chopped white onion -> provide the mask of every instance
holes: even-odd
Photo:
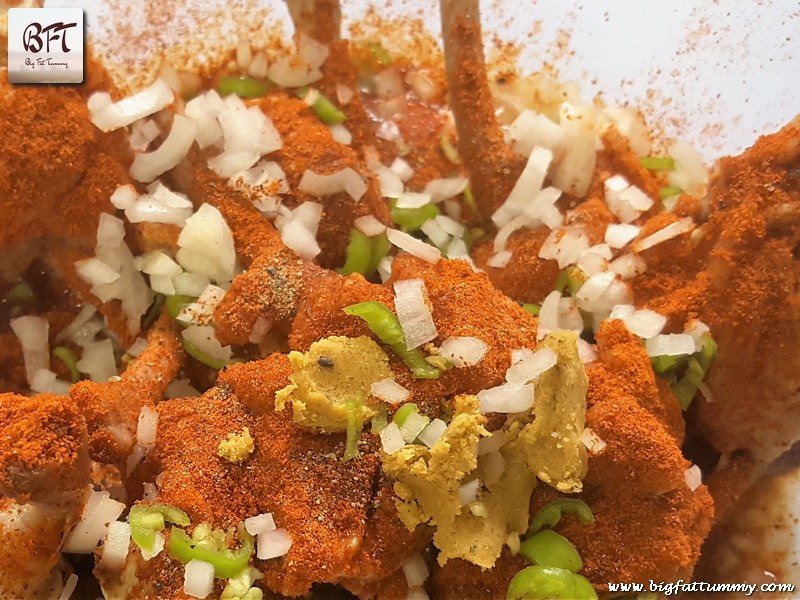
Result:
[[[646,340],[645,346],[648,356],[675,356],[691,354],[696,351],[696,345],[693,337],[688,334],[661,334]]]
[[[116,521],[125,508],[125,504],[111,499],[108,492],[99,492],[93,491],[84,509],[80,521],[66,537],[62,548],[63,552],[72,553],[87,554],[92,553],[100,541],[106,534],[109,524]]]
[[[311,260],[318,255],[321,251],[315,237],[303,224],[298,221],[292,220],[284,225],[281,231],[281,237],[284,244],[301,258],[305,260]]]
[[[488,487],[492,486],[500,480],[505,470],[506,463],[503,454],[498,451],[494,451],[485,455],[481,461],[483,473],[483,483]]]
[[[210,283],[203,291],[195,302],[188,303],[180,310],[176,318],[180,322],[185,324],[204,325],[210,325],[215,310],[217,306],[221,301],[225,294],[225,290]]]
[[[60,594],[57,600],[70,600],[76,588],[79,579],[77,574],[73,573],[68,577]]]
[[[196,559],[192,559],[185,565],[184,572],[184,583],[183,590],[186,594],[195,598],[205,598],[213,592],[214,586],[214,566],[210,563]]]
[[[419,440],[428,447],[432,448],[445,432],[447,428],[447,424],[442,420],[437,418],[427,425],[418,436]]]
[[[588,364],[597,360],[597,349],[596,345],[589,343],[579,337],[577,341],[578,354],[583,364]]]
[[[167,399],[177,398],[196,397],[201,395],[199,391],[193,387],[188,379],[184,378],[178,378],[180,379],[173,380],[167,387],[163,396]]]
[[[594,454],[602,452],[607,446],[606,442],[590,428],[585,428],[579,439],[588,450],[590,452]]]
[[[400,157],[396,157],[389,168],[400,178],[403,183],[408,182],[413,176],[415,171],[406,160]]]
[[[88,343],[84,347],[81,359],[76,362],[76,366],[81,373],[86,373],[92,381],[104,383],[117,374],[116,361],[113,349],[113,345],[110,339],[106,339],[100,341]]]
[[[675,162],[675,169],[668,174],[669,185],[676,187],[688,192],[697,197],[702,197],[709,175],[709,170],[705,167],[701,155],[690,145],[685,142],[676,142],[669,148],[668,152]]]
[[[696,465],[692,465],[692,466],[684,471],[684,479],[687,486],[692,492],[699,488],[702,483],[702,473],[700,467]]]
[[[429,195],[432,203],[438,203],[446,199],[455,197],[463,192],[469,182],[466,177],[460,175],[452,177],[436,179],[429,181],[426,185],[424,192]]]
[[[678,236],[691,230],[693,226],[693,222],[691,217],[685,217],[657,231],[641,240],[637,240],[633,245],[635,252],[641,252],[661,243]]]
[[[645,339],[649,339],[660,333],[666,324],[667,318],[654,311],[647,309],[640,309],[625,317],[621,317],[625,324],[627,329],[639,337]]]
[[[480,456],[494,452],[500,449],[507,441],[507,434],[502,430],[493,431],[490,437],[484,437],[479,439],[477,453]]]
[[[460,505],[464,506],[473,502],[477,499],[477,495],[480,488],[481,482],[478,478],[471,481],[460,486],[458,491],[459,501]]]
[[[432,199],[430,194],[417,192],[405,192],[399,196],[395,205],[396,208],[405,209],[410,209],[419,208],[430,203]]]
[[[155,250],[142,255],[137,262],[139,262],[140,270],[145,273],[151,275],[163,275],[173,277],[183,272],[183,269],[171,258],[161,250]]]
[[[637,237],[641,229],[635,225],[625,224],[609,224],[605,232],[605,242],[612,248],[618,249],[623,247]]]
[[[271,329],[273,324],[272,320],[262,316],[259,316],[255,322],[252,331],[248,337],[248,341],[253,344],[259,344],[263,342]]]
[[[434,219],[428,219],[421,225],[420,229],[429,239],[432,243],[440,249],[445,248],[450,239],[449,234],[442,229]]]
[[[276,527],[272,513],[263,513],[252,517],[246,518],[244,522],[245,528],[250,535],[258,535],[267,532],[276,530]]]
[[[90,321],[97,311],[93,305],[88,304],[84,305],[79,313],[71,323],[55,336],[55,342],[59,343],[65,340],[73,340],[73,336]]]
[[[416,412],[411,412],[406,418],[400,426],[399,429],[404,441],[409,444],[413,443],[414,441],[427,426],[429,422],[428,418]]]
[[[437,330],[430,310],[426,301],[426,292],[425,283],[421,278],[394,281],[395,299],[395,310],[403,332],[406,347],[410,350],[434,339],[437,335]]]
[[[341,144],[349,146],[352,142],[352,134],[344,125],[340,124],[335,124],[327,126],[334,140]]]
[[[219,210],[209,204],[203,204],[187,221],[178,238],[179,249],[176,255],[177,261],[185,270],[203,275],[216,282],[226,282],[231,280],[234,275],[236,254],[231,230]]]
[[[152,408],[144,405],[141,409],[138,417],[136,438],[139,444],[146,448],[151,448],[155,446],[158,417],[158,413]]]
[[[557,261],[560,269],[577,262],[581,255],[589,249],[589,239],[582,229],[575,227],[568,227],[561,230],[553,230],[548,236],[539,251],[539,257],[545,259],[552,259]]]
[[[95,101],[90,107],[90,119],[94,125],[104,132],[108,132],[131,124],[140,119],[156,113],[172,103],[174,97],[173,93],[163,80],[158,79],[150,86],[131,96],[125,98],[115,103],[104,106],[98,110],[91,111],[92,107],[96,107],[99,103]]]
[[[537,147],[545,148],[555,153],[562,149],[565,141],[565,134],[560,125],[552,121],[546,116],[526,108],[521,111],[509,127],[508,133],[515,142],[513,146],[514,151],[527,157]]]
[[[120,186],[115,190],[110,199],[111,202],[114,207],[120,210],[124,210],[131,206],[138,196],[138,194],[132,184],[128,184],[126,185]]]
[[[139,152],[146,151],[148,147],[161,133],[160,129],[156,123],[151,119],[137,121],[133,124],[129,140],[129,144],[132,150]]]
[[[526,353],[522,359],[511,366],[506,372],[505,377],[507,382],[511,384],[521,385],[537,379],[545,372],[557,364],[558,357],[552,349],[548,348],[542,348],[534,352]]]
[[[224,362],[229,362],[232,356],[232,351],[230,346],[222,346],[216,337],[213,327],[209,326],[198,326],[192,325],[181,332],[182,337],[198,349],[198,351],[216,360]]]
[[[381,196],[388,198],[398,198],[402,196],[404,192],[404,186],[402,180],[390,169],[381,164],[375,171],[378,176],[378,180],[380,189]]]
[[[371,215],[366,215],[356,218],[354,221],[354,227],[369,237],[379,235],[385,232],[386,226],[373,216]]]
[[[509,250],[503,250],[490,256],[486,263],[487,266],[494,268],[502,268],[506,267],[513,255]]]
[[[605,197],[606,203],[613,214],[623,223],[631,223],[652,206],[653,201],[637,187],[629,184],[627,180],[621,175],[616,175],[604,181]]]
[[[628,253],[618,257],[609,264],[609,269],[618,275],[621,279],[626,280],[630,279],[646,271],[646,262],[639,256],[632,253]]]
[[[10,321],[11,329],[19,340],[22,347],[27,381],[30,385],[33,381],[36,374],[40,369],[48,370],[50,365],[49,344],[49,324],[47,320],[41,317],[33,316],[23,316]]]
[[[144,182],[149,182],[178,165],[188,152],[194,142],[197,129],[196,123],[190,118],[176,114],[173,118],[172,127],[168,136],[160,146],[154,152],[138,154],[131,165],[130,173],[134,180]]]
[[[408,585],[411,588],[422,586],[429,576],[429,571],[426,563],[422,555],[417,554],[403,565],[402,568],[404,574]]]
[[[285,528],[279,528],[274,530],[261,532],[257,537],[257,557],[262,560],[267,560],[286,555],[291,547],[292,540]]]
[[[398,451],[405,445],[405,441],[399,427],[396,423],[392,422],[382,429],[379,435],[384,452],[391,455]]]
[[[433,99],[440,91],[434,80],[424,70],[411,70],[406,73],[405,77],[405,81],[411,88],[414,92],[423,102],[427,102]]]
[[[93,286],[107,284],[116,281],[120,278],[120,273],[107,265],[99,259],[94,257],[88,259],[80,260],[75,263],[76,270],[79,276],[85,281]]]
[[[210,90],[193,98],[185,105],[184,112],[186,116],[192,118],[197,125],[196,140],[200,148],[204,149],[218,142],[223,137],[223,131],[217,117],[227,107],[216,91]]]
[[[559,108],[560,125],[565,136],[562,148],[563,152],[551,174],[551,180],[555,187],[576,197],[583,197],[589,187],[595,168],[596,158],[597,136],[594,130],[594,107],[590,105],[574,106],[568,102],[563,102]]]
[[[427,262],[434,264],[441,258],[441,253],[439,249],[420,240],[408,234],[392,228],[387,228],[386,234],[390,242],[397,247]]]
[[[516,216],[522,213],[531,196],[540,191],[549,167],[553,159],[553,152],[543,148],[535,148],[531,153],[523,170],[508,197],[492,216],[493,223],[499,228],[506,224]]]
[[[352,100],[355,94],[354,90],[350,87],[337,82],[336,89],[336,93],[337,99],[340,104],[345,105],[349,104]]]
[[[65,381],[58,379],[56,373],[48,369],[38,369],[35,373],[32,380],[29,384],[32,391],[39,393],[47,393],[64,396],[69,395],[71,384]]]
[[[616,275],[612,272],[600,272],[589,277],[575,294],[575,298],[580,308],[592,313],[601,311],[606,304],[603,297],[606,292],[614,281]]]
[[[121,571],[125,565],[128,553],[131,536],[128,522],[113,521],[109,526],[103,546],[103,552],[99,564],[102,568],[106,568],[113,571]]]
[[[390,404],[399,404],[404,402],[410,397],[410,392],[400,384],[396,383],[393,379],[388,378],[371,384],[371,393],[376,397]]]
[[[305,170],[298,185],[298,190],[317,197],[323,197],[343,192],[347,192],[353,200],[359,201],[367,190],[367,186],[362,177],[350,167],[348,167],[332,174],[322,175],[309,170]]]
[[[505,383],[505,384],[479,392],[477,396],[480,402],[480,412],[485,413],[516,413],[526,411],[532,407],[534,402],[534,386],[531,384],[515,384]]]
[[[204,291],[209,284],[209,278],[199,273],[184,272],[173,277],[173,283],[175,287],[176,294],[197,297]]]
[[[480,362],[488,351],[489,347],[484,341],[474,337],[468,336],[463,337],[448,337],[442,344],[439,349],[439,355],[451,361],[455,367],[460,368],[468,367],[476,364]]]
[[[417,588],[409,589],[408,593],[406,596],[405,600],[430,600],[428,595],[424,588],[419,587]]]
[[[91,113],[97,112],[106,107],[110,106],[113,102],[113,101],[109,93],[105,92],[96,92],[91,94],[87,101],[87,107]]]

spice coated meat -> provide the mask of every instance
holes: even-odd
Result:
[[[378,43],[340,39],[340,4],[331,0],[286,1],[296,28],[295,51],[240,47],[237,58],[199,86],[197,76],[175,72],[136,94],[145,115],[134,122],[117,121],[123,94],[91,58],[84,88],[0,86],[0,206],[8,216],[0,230],[0,532],[0,598],[59,598],[78,570],[81,593],[117,598],[281,598],[333,593],[365,598],[517,599],[538,593],[533,572],[564,597],[607,598],[609,581],[689,580],[699,562],[705,578],[716,576],[709,549],[724,544],[724,532],[712,530],[761,472],[797,440],[796,267],[800,122],[760,139],[741,156],[721,160],[711,178],[684,149],[656,159],[640,116],[583,104],[568,88],[550,79],[505,75],[501,86],[486,74],[477,1],[441,0],[445,62],[424,64],[390,54]],[[572,562],[535,552],[542,535],[556,537]],[[179,137],[188,143],[176,161],[162,156]],[[75,561],[77,554],[95,554],[93,576]]]

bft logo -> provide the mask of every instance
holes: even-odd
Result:
[[[66,30],[77,27],[77,23],[67,23],[57,22],[44,27],[39,22],[33,22],[25,30],[23,34],[23,45],[25,50],[29,52],[36,53],[40,52],[46,44],[46,52],[50,53],[50,46],[51,42],[61,40],[61,49],[63,53],[69,53],[70,49],[67,45]],[[44,42],[42,38],[43,33],[45,35]]]
[[[79,83],[83,81],[83,55],[84,51],[83,28],[83,11],[79,8],[35,8],[15,9],[8,9],[8,75],[10,83]]]

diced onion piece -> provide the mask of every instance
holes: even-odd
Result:
[[[248,341],[253,344],[259,344],[263,342],[271,329],[273,324],[272,320],[262,316],[259,316],[254,323],[252,331],[248,337]]]
[[[543,182],[553,158],[553,152],[543,148],[535,148],[531,153],[523,170],[508,197],[492,216],[493,222],[499,229],[518,215],[522,213],[532,194],[541,190]]]
[[[354,221],[354,227],[369,237],[372,237],[384,233],[386,229],[385,225],[372,215],[366,215],[356,218]]]
[[[402,209],[410,209],[419,208],[427,204],[431,203],[431,195],[427,193],[413,192],[405,192],[399,196],[395,205],[395,208]]]
[[[611,272],[601,272],[593,275],[586,280],[575,295],[575,297],[580,307],[589,312],[596,312],[602,305],[602,298],[605,293],[613,282],[615,278],[615,274]]]
[[[634,242],[633,247],[636,252],[641,252],[684,233],[689,232],[693,226],[693,222],[691,217],[686,217],[670,224],[665,227],[642,239]]]
[[[226,293],[225,290],[210,283],[203,291],[195,302],[188,303],[182,307],[175,319],[185,324],[204,325],[209,325],[212,319],[214,311]]]
[[[90,119],[94,125],[104,132],[108,132],[131,124],[139,119],[149,116],[161,110],[173,102],[173,93],[163,80],[158,79],[150,86],[131,96],[125,98],[116,103],[106,105],[98,110],[92,111],[90,106]]]
[[[508,131],[511,138],[516,142],[513,147],[515,151],[524,156],[529,156],[535,147],[542,147],[554,152],[560,151],[564,144],[565,134],[560,125],[552,121],[545,115],[526,108],[522,110],[511,124]]]
[[[625,246],[639,235],[640,228],[634,225],[626,224],[610,224],[605,231],[605,242],[612,248],[618,249]]]
[[[79,578],[77,574],[73,573],[68,577],[60,594],[57,600],[70,600],[77,586]]]
[[[502,268],[506,267],[512,257],[512,252],[507,250],[503,250],[494,254],[487,260],[486,265],[493,268]]]
[[[389,167],[404,183],[410,180],[413,176],[415,171],[408,162],[397,156]]]
[[[154,152],[138,154],[130,168],[130,174],[136,181],[148,182],[152,181],[162,174],[175,167],[186,155],[194,142],[197,129],[196,123],[191,119],[182,115],[175,115],[173,118],[172,127],[168,136],[164,141]]]
[[[179,250],[176,255],[177,261],[185,270],[203,275],[216,282],[227,282],[233,278],[235,265],[236,253],[231,230],[219,210],[209,204],[203,204],[187,221],[178,239]]]
[[[375,172],[377,173],[381,196],[388,198],[400,198],[404,192],[404,186],[402,180],[390,169],[382,165],[379,165]]]
[[[247,532],[252,535],[259,535],[271,531],[275,531],[276,527],[272,513],[264,513],[245,519],[244,524]]]
[[[701,155],[690,145],[685,142],[677,142],[668,149],[668,155],[674,159],[676,168],[667,175],[670,186],[677,187],[688,192],[697,197],[702,197],[709,175],[708,170],[703,163]]]
[[[99,542],[106,534],[109,524],[116,521],[125,508],[125,504],[111,499],[109,492],[92,492],[79,522],[66,537],[62,550],[68,553],[74,553],[87,554],[92,553]]]
[[[262,560],[267,560],[286,555],[291,547],[292,539],[284,528],[279,528],[274,530],[260,533],[257,538],[257,557]]]
[[[523,358],[513,365],[506,371],[505,378],[508,383],[519,385],[538,379],[543,373],[557,364],[557,355],[551,348],[542,348],[534,352],[525,354]]]
[[[395,298],[395,310],[402,329],[407,349],[411,350],[434,339],[437,335],[437,330],[431,313],[425,298],[426,292],[423,279],[417,279],[402,280],[394,282]]]
[[[485,455],[482,461],[483,476],[484,474],[483,482],[487,487],[493,485],[499,481],[505,470],[506,462],[502,453],[498,451],[494,451]]]
[[[125,353],[133,357],[137,357],[143,352],[147,349],[148,345],[147,340],[140,337],[136,339],[126,351]]]
[[[188,595],[197,598],[205,598],[213,592],[214,586],[214,566],[210,563],[196,559],[192,559],[184,566],[184,582],[183,591]]]
[[[476,500],[478,492],[481,483],[479,479],[475,479],[460,486],[458,491],[459,501],[460,505],[464,506],[465,505],[470,504]]]
[[[430,423],[428,418],[416,412],[411,412],[406,418],[400,426],[399,429],[404,441],[409,444],[412,443],[427,426]]]
[[[406,596],[405,600],[430,600],[429,596],[424,588],[419,587],[417,588],[409,589],[408,593]]]
[[[429,576],[429,571],[426,563],[422,555],[417,554],[403,565],[402,568],[404,574],[408,585],[411,588],[422,586]]]
[[[529,410],[533,406],[534,400],[534,386],[531,384],[515,384],[507,383],[502,385],[479,392],[477,396],[480,402],[480,412],[485,413],[516,413]]]
[[[38,369],[34,375],[32,380],[29,384],[32,391],[40,393],[48,393],[65,396],[69,395],[71,384],[65,381],[58,379],[56,373],[47,369]]]
[[[359,174],[349,166],[335,173],[327,175],[321,175],[309,170],[305,170],[298,185],[298,190],[317,197],[323,197],[343,192],[347,192],[353,200],[359,201],[367,190],[367,185]]]
[[[426,185],[424,192],[430,196],[431,202],[438,203],[446,199],[455,197],[463,192],[468,182],[465,176],[459,176],[430,180]]]
[[[443,215],[437,215],[433,219],[441,229],[448,234],[462,239],[467,229],[462,224],[447,216]]]
[[[200,352],[216,361],[225,363],[229,362],[232,356],[232,351],[230,346],[222,346],[217,339],[213,328],[209,326],[194,326],[194,325],[182,330],[181,335]]]
[[[73,335],[79,331],[84,325],[90,321],[97,311],[94,305],[86,304],[72,322],[56,335],[55,340],[56,343],[60,343],[64,340],[72,340]]]
[[[115,190],[110,199],[111,202],[114,207],[120,210],[124,210],[131,206],[138,196],[138,194],[132,184],[128,184],[126,185],[120,186]]]
[[[446,246],[450,239],[450,236],[432,219],[428,219],[420,226],[420,230],[427,236],[434,245],[441,249]]]
[[[439,349],[439,355],[444,357],[451,361],[455,367],[460,368],[468,367],[477,364],[482,360],[489,348],[488,344],[477,338],[469,336],[463,337],[448,337],[442,344]]]
[[[182,378],[172,381],[166,388],[164,396],[168,399],[174,398],[197,397],[201,395],[199,391],[193,387],[188,379]]]
[[[109,93],[105,92],[96,92],[91,94],[87,101],[87,107],[91,113],[100,111],[102,109],[111,105],[113,101]]]
[[[392,422],[387,425],[379,434],[383,450],[388,454],[393,454],[405,446],[405,441],[397,423]]]
[[[158,417],[158,413],[152,408],[148,406],[143,406],[138,417],[136,438],[139,444],[146,448],[151,448],[155,446]]]
[[[84,346],[82,358],[75,363],[80,372],[88,374],[91,380],[97,382],[106,382],[112,377],[117,375],[116,361],[113,349],[113,345],[110,339],[107,339],[96,342],[92,342]]]
[[[419,440],[428,447],[432,448],[445,432],[447,428],[447,424],[439,418],[435,419],[428,425],[423,430],[418,436]]]
[[[441,253],[439,249],[403,232],[391,228],[387,228],[386,233],[389,240],[393,245],[427,262],[434,264],[441,258]]]
[[[702,482],[702,473],[700,467],[696,465],[692,465],[692,466],[684,471],[684,480],[688,488],[693,492],[701,486]]]
[[[129,146],[135,151],[145,151],[151,142],[152,142],[161,134],[160,129],[156,123],[151,119],[137,121],[133,124],[131,133],[129,139]]]
[[[677,356],[691,354],[696,351],[696,347],[694,339],[690,334],[660,334],[649,339],[645,342],[645,346],[648,356]]]
[[[281,237],[284,244],[293,251],[301,258],[305,260],[311,260],[318,255],[321,251],[314,235],[298,221],[292,220],[284,225],[281,232]]]
[[[179,295],[193,296],[197,297],[204,291],[209,284],[209,278],[203,274],[184,272],[173,278],[173,283],[175,287],[175,293]]]
[[[591,453],[596,454],[603,451],[607,446],[606,442],[590,428],[585,428],[579,439]]]
[[[371,393],[378,398],[390,404],[400,404],[405,402],[410,396],[410,392],[400,384],[396,383],[393,379],[388,378],[371,384]]]
[[[163,275],[173,277],[183,272],[183,269],[171,258],[161,250],[155,250],[147,253],[141,257],[140,271],[150,275]]]
[[[480,456],[494,452],[500,449],[507,442],[507,434],[502,430],[493,431],[491,436],[489,437],[480,438],[478,442],[478,447],[477,454]]]
[[[336,95],[337,99],[340,104],[345,105],[349,104],[352,100],[354,96],[355,92],[352,88],[337,82],[336,87]]]
[[[666,324],[667,318],[660,314],[648,309],[637,310],[623,319],[628,330],[643,339],[649,339],[659,334]]]
[[[344,125],[340,124],[335,124],[327,126],[334,140],[341,144],[346,145],[350,145],[352,142],[352,135],[348,129]]]
[[[580,338],[577,341],[578,354],[583,364],[587,364],[593,362],[597,359],[597,350],[596,345],[590,343]]]
[[[557,261],[560,269],[562,269],[571,264],[576,263],[583,253],[589,249],[589,241],[588,236],[581,230],[573,227],[569,227],[564,229],[551,231],[539,251],[539,257],[545,259],[552,259]]]
[[[30,386],[38,369],[50,369],[50,348],[48,340],[50,325],[47,320],[41,317],[26,316],[11,320],[11,329],[19,340],[22,347],[22,354],[25,365],[25,376]]]
[[[128,553],[131,536],[130,531],[130,527],[127,522],[113,521],[109,526],[103,547],[103,552],[99,564],[102,568],[106,568],[113,571],[121,571],[125,565]]]
[[[560,125],[565,137],[562,147],[563,153],[551,174],[552,183],[555,187],[576,197],[583,197],[588,189],[595,169],[596,157],[597,136],[594,130],[594,108],[588,105],[576,106],[564,101],[559,108]]]
[[[626,280],[630,279],[646,271],[646,262],[639,256],[632,253],[627,253],[613,260],[609,265],[609,269],[618,275],[621,279]]]
[[[423,70],[411,70],[406,73],[405,77],[405,81],[411,88],[414,92],[423,102],[427,102],[433,99],[440,91],[434,80]]]
[[[76,270],[79,276],[85,281],[93,286],[107,284],[116,281],[120,278],[120,273],[106,264],[100,259],[94,257],[88,259],[80,260],[75,263]]]

